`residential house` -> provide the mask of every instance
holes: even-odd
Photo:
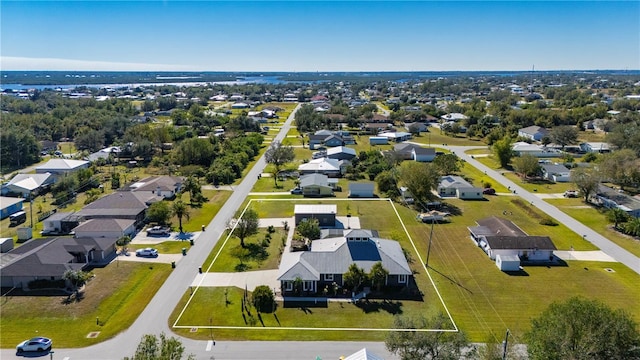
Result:
[[[591,152],[604,153],[608,153],[611,151],[610,146],[608,143],[602,142],[587,142],[579,144],[580,150],[587,153]]]
[[[437,189],[438,195],[441,197],[456,197],[460,199],[483,199],[483,189],[481,188],[475,187],[459,176],[448,175],[442,177]]]
[[[563,165],[559,164],[543,164],[541,165],[543,177],[548,180],[555,182],[566,182],[570,181],[570,170]]]
[[[382,360],[384,359],[380,357],[365,348],[362,349],[344,358],[343,360]]]
[[[418,145],[406,143],[402,143],[394,145],[394,150],[397,155],[404,160],[412,160],[420,162],[430,162],[434,160],[436,156],[435,148],[424,148]]]
[[[35,280],[61,280],[66,270],[83,270],[89,266],[109,263],[116,255],[116,238],[81,238],[61,237],[57,238],[34,239],[27,241],[22,245],[0,256],[0,270],[1,286],[28,289],[29,283]]]
[[[81,169],[85,169],[89,167],[90,163],[84,160],[56,159],[51,159],[46,163],[42,165],[35,168],[37,174],[50,173],[55,179],[63,175],[67,174],[72,173]]]
[[[246,103],[242,102],[237,102],[231,105],[232,110],[233,109],[245,109],[250,107],[250,105]]]
[[[10,193],[19,195],[27,199],[31,195],[37,195],[47,187],[53,184],[54,178],[51,173],[31,174],[24,174],[20,173],[13,177],[6,186],[2,189],[3,194]]]
[[[184,178],[176,176],[153,176],[135,182],[127,186],[122,190],[127,190],[135,192],[149,192],[154,195],[161,196],[165,199],[173,199],[177,193],[181,191],[184,182]]]
[[[323,144],[324,146],[329,147],[336,147],[345,145],[343,140],[340,136],[332,134],[324,139]]]
[[[108,238],[120,238],[124,236],[134,236],[136,231],[135,224],[135,220],[102,218],[97,218],[95,219],[91,219],[81,223],[76,227],[73,230],[75,234],[74,237]]]
[[[137,226],[141,224],[144,220],[146,210],[151,203],[163,200],[162,196],[151,195],[145,192],[137,193],[138,192],[119,191],[103,197],[87,205],[74,215],[81,219],[86,220],[100,218],[126,219],[135,220]]]
[[[23,203],[24,199],[20,198],[0,196],[0,219],[3,219],[13,214],[22,210],[23,208]]]
[[[375,183],[355,183],[351,182],[353,183],[349,183],[349,192],[348,196],[351,198],[374,198],[374,193]]]
[[[417,132],[426,132],[428,131],[428,127],[425,123],[419,122],[413,122],[411,123],[405,123],[404,128],[409,132],[411,132],[412,128],[415,128]]]
[[[532,126],[526,127],[518,130],[518,135],[519,137],[523,137],[534,141],[541,141],[544,136],[548,135],[548,130],[539,126]]]
[[[359,118],[358,120],[363,122],[370,123],[388,123],[390,122],[389,117],[385,116],[386,115],[376,114],[375,113],[371,115],[373,116],[367,118],[363,117]]]
[[[640,199],[628,195],[622,192],[600,184],[596,193],[597,194],[591,196],[590,201],[595,204],[609,209],[616,208],[621,209],[631,216],[638,218],[640,218]]]
[[[527,154],[537,157],[558,157],[562,154],[559,150],[551,148],[536,144],[531,144],[524,142],[517,142],[512,145],[512,149],[515,155],[520,156]]]
[[[374,135],[376,135],[381,132],[386,132],[391,131],[392,127],[393,129],[393,124],[389,123],[366,123],[363,128],[367,134]]]
[[[551,239],[547,236],[529,236],[516,225],[512,222],[506,219],[493,216],[488,218],[482,219],[477,221],[478,226],[468,228],[470,232],[471,239],[488,255],[491,260],[500,261],[499,268],[513,268],[513,256],[517,256],[520,261],[531,262],[548,262],[554,260],[553,251],[557,250]]]
[[[406,132],[386,132],[378,134],[378,137],[385,137],[391,142],[400,142],[409,140],[412,136],[410,133]]]
[[[385,280],[385,285],[406,287],[411,285],[413,280],[413,273],[398,242],[393,240],[379,238],[376,230],[344,230],[342,235],[312,241],[310,251],[294,252],[283,254],[278,279],[281,283],[281,290],[283,295],[295,293],[294,282],[298,279],[302,280],[302,292],[313,294],[320,292],[326,287],[332,287],[334,282],[339,286],[345,286],[343,275],[347,273],[350,265],[355,264],[366,272],[370,272],[374,264],[381,262],[383,267],[389,272]]]
[[[294,208],[295,225],[298,225],[302,220],[309,219],[317,219],[321,227],[334,227],[336,222],[337,205],[331,204],[322,205],[318,204],[314,205],[304,204],[297,204]]]
[[[331,159],[342,160],[351,160],[357,156],[355,149],[343,146],[339,146],[331,148],[326,150],[326,157]]]
[[[330,179],[324,174],[315,173],[313,174],[304,175],[300,177],[300,187],[302,191],[303,196],[308,197],[320,197],[333,196],[333,191],[337,183],[337,179],[334,178]]]
[[[318,173],[326,175],[330,177],[341,177],[345,172],[347,167],[350,162],[343,160],[339,160],[324,158],[317,158],[319,159],[314,159],[306,163],[299,165],[298,170],[301,175],[307,174]]]
[[[445,122],[450,121],[458,122],[461,121],[468,119],[469,118],[465,115],[460,113],[449,113],[447,114],[441,116],[441,117]]]

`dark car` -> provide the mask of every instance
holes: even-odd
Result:
[[[483,194],[490,195],[495,195],[496,193],[495,189],[491,188],[486,188],[483,190]]]

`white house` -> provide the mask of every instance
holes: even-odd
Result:
[[[579,144],[580,150],[588,153],[589,152],[607,153],[611,151],[610,149],[610,145],[608,143],[602,142],[587,142]]]
[[[546,179],[555,182],[566,182],[570,181],[570,170],[563,165],[557,164],[544,164],[541,165],[543,176]]]
[[[349,192],[348,196],[355,198],[370,198],[374,197],[374,191],[375,183],[349,183]]]
[[[10,180],[10,181],[3,189],[3,194],[10,193],[14,193],[19,194],[23,197],[27,197],[31,194],[38,194],[42,188],[53,183],[54,178],[51,173],[34,174],[18,174]]]
[[[135,192],[150,192],[157,196],[161,196],[166,199],[172,199],[182,188],[184,181],[183,177],[171,176],[153,176],[138,181],[127,186],[125,189]]]
[[[483,199],[483,189],[475,187],[459,176],[449,175],[442,177],[437,189],[438,195],[441,197],[456,197],[460,199]]]
[[[547,135],[548,134],[548,130],[539,126],[531,126],[518,130],[518,136],[521,137],[527,138],[534,141],[541,141],[543,137]]]
[[[456,122],[468,119],[469,118],[465,115],[460,113],[451,113],[440,116],[442,117],[440,118],[446,121],[452,121]]]
[[[536,157],[559,157],[561,154],[559,150],[546,147],[541,145],[535,144],[531,144],[524,142],[517,142],[512,145],[513,152],[518,156],[521,156],[527,154],[532,155]]]
[[[396,142],[406,141],[410,139],[412,135],[410,133],[406,132],[386,132],[378,134],[378,137],[384,137],[388,139],[389,141]]]
[[[298,170],[301,174],[308,174],[317,173],[324,174],[330,177],[339,177],[343,175],[346,170],[346,167],[349,162],[347,161],[342,161],[334,159],[322,158],[314,159],[306,163],[299,165]]]
[[[46,163],[40,166],[36,167],[36,173],[39,174],[49,173],[55,177],[57,177],[68,173],[72,173],[78,170],[88,168],[90,164],[89,161],[81,160],[59,159],[51,159]]]

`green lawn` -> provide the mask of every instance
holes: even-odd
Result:
[[[486,144],[480,140],[470,139],[468,137],[460,136],[447,136],[441,133],[435,128],[429,128],[430,131],[421,133],[420,136],[415,137],[415,135],[411,140],[412,142],[416,142],[428,145],[431,144],[432,147],[443,144],[446,144],[450,146],[486,146]]]
[[[203,195],[209,200],[200,207],[188,207],[190,214],[190,219],[183,218],[183,230],[186,232],[200,231],[202,225],[207,226],[220,209],[231,195],[232,191],[212,190],[204,190]],[[174,228],[177,228],[178,224],[178,220],[175,216],[171,221]],[[187,193],[182,200],[189,204],[189,197]]]
[[[191,249],[190,241],[170,240],[155,244],[151,245],[145,244],[128,244],[127,248],[129,252],[135,253],[135,250],[150,247],[157,249],[160,254],[181,254],[182,248]]]
[[[613,229],[613,224],[608,221],[606,214],[591,206],[587,205],[578,197],[573,199],[547,199],[546,201],[557,208],[600,234],[635,255],[640,257],[640,240],[621,233]]]
[[[11,347],[23,340],[38,335],[52,338],[57,347],[84,347],[104,341],[127,329],[136,319],[172,271],[170,265],[129,262],[117,262],[106,267],[93,270],[95,277],[87,284],[84,298],[80,301],[65,302],[66,296],[40,296],[27,294],[23,296],[3,296],[2,301],[2,322],[0,322],[0,340],[3,348]],[[97,331],[101,333],[95,338],[87,338],[88,333]],[[99,319],[99,326],[95,323]]]
[[[517,184],[528,191],[534,193],[563,193],[567,190],[571,189],[575,189],[575,184],[569,182],[561,183],[540,183],[525,181],[519,176],[512,172],[504,172],[504,176]]]
[[[255,271],[256,270],[277,269],[279,264],[283,247],[283,236],[285,241],[287,235],[283,228],[275,228],[267,247],[262,247],[262,242],[268,233],[266,228],[261,228],[257,234],[245,239],[245,248],[241,247],[239,239],[233,236],[229,238],[227,242],[219,241],[203,265],[204,268],[211,272]],[[217,254],[217,258],[210,269],[209,266]]]

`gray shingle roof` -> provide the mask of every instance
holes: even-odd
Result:
[[[542,250],[557,250],[551,239],[547,236],[486,236],[485,238],[491,249],[495,250],[498,249],[511,249],[515,250],[519,249]]]

